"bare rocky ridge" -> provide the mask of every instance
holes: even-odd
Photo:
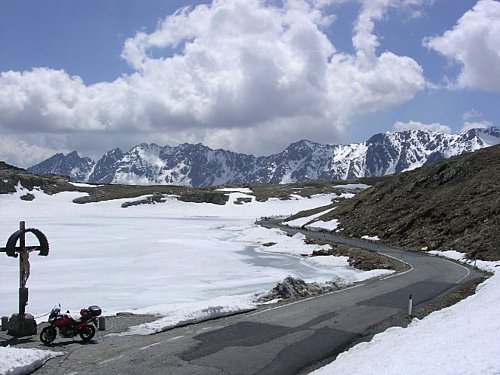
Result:
[[[94,186],[76,186],[69,182],[69,178],[55,175],[37,175],[16,167],[0,162],[0,194],[7,194],[16,192],[16,188],[19,184],[24,188],[30,191],[38,187],[49,195],[64,191],[80,191],[88,195],[73,199],[74,203],[82,204],[117,199],[128,198],[132,199],[123,206],[127,207],[142,204],[163,203],[165,195],[177,196],[181,201],[200,203],[209,203],[223,205],[228,202],[228,194],[217,190],[218,186],[203,188],[193,188],[185,186],[165,185],[135,185],[105,184]],[[293,194],[308,197],[317,194],[337,192],[340,194],[341,190],[334,184],[341,184],[345,182],[319,181],[305,181],[300,183],[277,185],[270,184],[240,185],[229,185],[235,189],[243,187],[250,188],[257,201],[264,202],[271,198],[290,199]],[[370,184],[379,179],[367,178],[349,181],[353,182]],[[244,204],[246,199],[241,199],[236,203]],[[31,196],[26,195],[26,199],[33,199]],[[149,196],[138,200],[134,198]]]
[[[52,194],[63,191],[76,191],[77,189],[73,184],[69,183],[69,179],[65,177],[53,175],[49,175],[39,176],[30,174],[26,170],[12,166],[0,161],[0,194],[7,194],[16,192],[16,188],[19,184],[26,189],[32,191],[35,187],[39,188],[48,194]]]
[[[455,250],[466,253],[470,259],[500,260],[500,146],[494,146],[474,153],[451,158],[426,167],[396,175],[358,194],[353,199],[340,204],[338,208],[319,219],[324,220],[339,219],[343,235],[359,237],[366,235],[378,236],[382,242],[416,250],[424,249]]]

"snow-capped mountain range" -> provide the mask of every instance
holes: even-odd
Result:
[[[500,143],[500,127],[492,127],[484,129],[472,129],[459,134],[446,134],[422,130],[411,130],[399,132],[387,132],[374,135],[366,142],[343,145],[326,145],[303,140],[292,144],[280,153],[261,157],[233,152],[220,149],[213,150],[201,144],[183,144],[176,147],[162,146],[155,144],[140,144],[125,152],[117,148],[107,152],[97,163],[86,157],[80,157],[76,151],[64,155],[59,153],[36,165],[28,168],[29,172],[37,174],[56,174],[69,176],[73,182],[146,185],[157,184],[166,184],[202,187],[231,184],[273,183],[278,184],[317,179],[325,179],[336,180],[387,175],[414,169],[441,159],[473,151]]]

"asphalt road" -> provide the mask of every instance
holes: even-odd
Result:
[[[365,334],[367,330],[392,316],[407,311],[409,297],[411,293],[414,307],[439,296],[464,281],[483,276],[480,273],[450,261],[420,253],[408,252],[371,242],[339,237],[328,234],[307,232],[308,235],[364,248],[394,257],[410,265],[410,269],[404,272],[317,297],[277,306],[261,308],[257,311],[180,328],[150,336],[104,336],[100,333],[98,339],[93,344],[85,345],[70,342],[67,346],[60,346],[52,349],[65,351],[66,355],[49,361],[35,374],[198,374],[202,375],[219,374],[296,374],[308,365],[342,352],[353,340]],[[268,227],[276,226],[276,222],[263,223]]]

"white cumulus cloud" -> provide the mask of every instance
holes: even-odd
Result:
[[[404,122],[397,121],[393,126],[394,130],[398,131],[415,130],[425,130],[437,132],[447,134],[451,134],[452,132],[450,127],[439,123],[435,123],[427,124],[416,121],[412,121]]]
[[[436,51],[460,66],[460,72],[454,83],[458,88],[469,88],[500,92],[500,2],[492,0],[480,0],[473,8],[462,16],[454,27],[440,36],[425,38],[424,45],[429,48]]]
[[[50,157],[55,154],[54,150],[59,150],[59,152],[69,152],[65,147],[64,143],[59,145],[59,147],[53,144],[50,146],[38,146],[39,140],[34,139],[31,137],[22,138],[13,136],[3,135],[0,138],[0,160],[4,160],[11,164],[16,166],[27,167],[35,164],[41,161],[41,158],[45,159]]]
[[[407,102],[426,87],[422,69],[415,60],[389,52],[377,53],[378,39],[375,30],[376,24],[384,15],[388,7],[407,7],[420,4],[423,0],[385,0],[361,1],[360,12],[353,29],[353,44],[356,51],[352,54],[337,52],[334,46],[335,35],[328,37],[325,30],[335,19],[333,1],[286,0],[281,3],[255,0],[215,0],[210,4],[182,9],[164,19],[152,33],[140,32],[128,39],[123,46],[122,56],[134,70],[132,74],[121,76],[114,81],[86,85],[80,77],[48,68],[37,68],[23,72],[0,72],[0,133],[9,135],[44,134],[37,143],[42,157],[48,147],[52,147],[62,139],[66,139],[65,149],[73,147],[85,154],[110,144],[123,147],[146,141],[154,141],[158,143],[201,142],[213,147],[228,147],[236,151],[262,154],[280,150],[289,143],[302,138],[332,142],[341,138],[353,116],[368,112],[375,112]],[[0,150],[0,159],[12,160],[6,152]]]
[[[465,132],[469,130],[478,128],[481,129],[485,129],[494,126],[492,122],[484,120],[482,121],[465,121],[462,128],[461,127],[461,132]]]

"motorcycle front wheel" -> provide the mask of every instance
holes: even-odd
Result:
[[[86,342],[90,341],[94,336],[96,331],[95,330],[94,326],[90,325],[88,325],[86,326],[81,328],[79,332],[79,334],[83,341]]]
[[[51,326],[47,327],[45,327],[42,331],[40,335],[40,340],[46,345],[48,345],[54,341],[56,337],[57,333],[56,328]]]

